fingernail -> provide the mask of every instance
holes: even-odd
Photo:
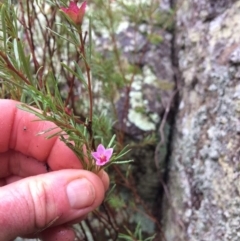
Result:
[[[87,179],[83,178],[75,180],[74,180],[69,183],[67,187],[67,193],[69,201],[70,204],[72,208],[76,209],[80,209],[85,208],[92,205],[95,199],[95,190],[93,186]]]

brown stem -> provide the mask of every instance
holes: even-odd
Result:
[[[105,212],[107,215],[108,222],[112,225],[113,228],[115,233],[115,237],[113,237],[113,240],[117,240],[119,231],[117,226],[115,222],[114,222],[115,220],[111,218],[113,216],[110,211],[107,205],[107,203],[103,203],[103,205],[102,205],[105,211]]]
[[[7,66],[7,68],[8,68],[20,77],[26,84],[31,85],[30,81],[19,71],[14,67],[8,59],[8,58],[4,53],[0,51],[0,55],[5,62]]]
[[[85,36],[83,39],[82,32],[80,32],[79,35],[80,41],[80,45],[79,49],[81,54],[82,54],[85,67],[87,75],[88,88],[89,100],[89,106],[90,104],[89,111],[89,118],[88,122],[87,129],[89,133],[91,145],[93,150],[95,150],[95,144],[93,136],[92,126],[93,108],[93,102],[92,89],[90,71],[90,67],[87,61],[86,56],[84,45],[85,43]]]
[[[89,112],[89,122],[93,123],[92,122],[92,112],[93,106],[92,89],[91,82],[90,71],[90,67],[88,63],[87,63],[85,50],[84,45],[84,39],[82,35],[82,31],[80,34],[79,32],[80,42],[80,53],[82,54],[84,63],[86,69],[87,75],[88,86],[89,98],[90,109]]]
[[[69,87],[68,95],[66,100],[64,104],[66,108],[67,106],[68,105],[71,98],[73,94],[74,80],[74,76],[72,76],[72,77],[69,82],[68,80],[67,83]]]
[[[155,223],[158,228],[161,235],[164,241],[166,241],[165,237],[162,230],[161,226],[159,222],[151,213],[151,212],[137,192],[137,191],[134,187],[130,182],[130,176],[127,180],[117,166],[114,166],[114,169],[116,173],[120,176],[120,180],[123,180],[123,184],[121,181],[120,185],[124,186],[128,189],[130,190],[134,197],[135,202],[141,204],[145,212],[142,211],[136,208],[134,209],[137,211],[142,213],[143,214]],[[116,183],[119,183],[119,181],[116,181]]]
[[[80,222],[79,224],[80,228],[83,234],[85,239],[83,240],[87,239],[85,240],[88,240],[88,237],[84,228],[82,224]]]
[[[89,229],[92,236],[93,241],[97,241],[97,240],[93,227],[92,228],[91,224],[87,218],[85,221],[87,226],[88,226]]]
[[[30,14],[30,10],[29,1],[27,1],[27,12],[28,26],[25,20],[24,14],[24,10],[22,1],[20,1],[20,5],[22,13],[22,24],[24,28],[26,37],[29,47],[32,57],[34,65],[35,72],[37,72],[38,71],[40,66],[37,60],[35,53],[35,48],[33,36],[32,27],[32,22],[34,17],[32,16],[31,18]],[[40,74],[40,79],[39,84],[41,90],[42,88],[42,71],[40,71],[41,75]],[[33,3],[32,6],[34,9]]]

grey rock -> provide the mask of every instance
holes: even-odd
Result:
[[[239,147],[240,140],[239,133],[239,120],[240,116],[239,99],[239,58],[240,23],[239,19],[240,1],[227,0],[223,1],[193,0],[177,0],[176,23],[176,38],[175,47],[178,51],[179,70],[183,79],[181,94],[181,103],[185,103],[179,109],[172,146],[172,152],[169,172],[168,187],[170,198],[164,202],[164,230],[167,241],[223,241],[235,241],[240,240],[239,236],[240,188],[239,190],[240,175],[239,162],[240,158]],[[201,111],[204,105],[205,112]]]

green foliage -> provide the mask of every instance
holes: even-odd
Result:
[[[119,234],[119,238],[120,240],[133,241],[153,241],[155,237],[155,235],[152,235],[152,236],[145,239],[143,237],[141,226],[141,225],[142,224],[138,223],[134,232],[133,234],[129,229],[125,227],[125,228],[127,232],[127,234],[123,234],[121,233]]]
[[[148,36],[149,41],[152,43],[156,45],[162,42],[163,41],[162,37],[156,34],[152,34]]]
[[[137,28],[139,24],[148,23],[151,27],[149,32],[143,33],[151,44],[160,45],[163,38],[152,30],[159,26],[171,31],[173,12],[159,14],[159,1],[155,0],[143,1],[132,1],[120,0],[110,1],[100,0],[88,1],[88,7],[83,26],[76,26],[58,9],[62,6],[68,6],[69,0],[49,0],[19,1],[4,0],[0,5],[0,98],[14,99],[23,102],[18,107],[35,115],[41,120],[46,120],[55,123],[57,127],[47,130],[43,130],[39,134],[47,133],[49,138],[57,136],[76,154],[85,169],[98,173],[102,167],[96,166],[91,154],[100,143],[109,148],[114,148],[114,153],[109,163],[103,167],[111,171],[110,176],[115,185],[105,203],[117,213],[129,208],[135,209],[139,201],[132,177],[132,171],[131,160],[125,160],[125,156],[129,156],[130,150],[137,146],[153,145],[156,141],[156,134],[152,133],[142,139],[140,143],[133,143],[126,145],[124,129],[117,129],[115,124],[120,121],[119,113],[116,109],[116,103],[123,89],[131,90],[134,77],[143,73],[141,67],[127,60],[118,44],[117,37],[119,26],[125,22],[129,22],[131,27]],[[118,237],[122,240],[142,240],[149,241],[153,240],[154,236],[148,237],[142,231],[141,225],[137,224],[136,230],[127,226]],[[127,206],[119,191],[123,187],[130,190],[133,195]],[[110,228],[106,221],[106,215],[103,213],[100,227],[108,228],[110,234],[115,228],[114,221]],[[146,108],[141,105],[134,110],[140,113],[146,113]],[[124,164],[124,168],[110,167],[110,164]],[[169,89],[169,83],[163,84],[165,89]],[[134,46],[134,53],[139,46]],[[124,219],[125,225],[130,220]],[[108,216],[110,211],[107,214],[108,221],[112,219]],[[123,111],[128,112],[128,107]]]
[[[115,195],[111,195],[111,197],[108,201],[110,206],[115,209],[121,209],[125,207],[126,207],[125,201],[119,196]]]
[[[100,167],[95,167],[95,162],[91,155],[91,151],[95,149],[95,139],[100,137],[103,144],[112,135],[111,128],[112,124],[110,119],[103,115],[93,117],[92,81],[90,73],[91,69],[90,63],[91,49],[87,44],[84,34],[79,26],[63,23],[52,24],[53,28],[47,27],[45,33],[50,34],[50,38],[59,41],[55,41],[56,49],[62,51],[67,45],[68,53],[68,58],[66,62],[57,60],[50,60],[50,65],[54,69],[47,69],[48,65],[43,66],[44,58],[38,61],[33,50],[34,40],[32,32],[27,32],[24,30],[25,24],[19,21],[13,6],[1,4],[1,31],[2,33],[0,54],[1,58],[0,67],[0,75],[6,90],[11,89],[9,93],[12,98],[23,101],[33,106],[32,108],[26,105],[18,107],[36,115],[42,120],[50,121],[56,124],[62,130],[48,136],[49,138],[57,135],[65,144],[71,148],[78,157],[85,169],[94,171],[98,171]],[[67,105],[60,92],[58,86],[60,74],[63,73],[68,76],[69,80],[78,81],[81,87],[87,93],[87,97],[83,101],[80,111],[87,114],[82,120],[78,120],[79,117],[66,111]],[[27,46],[23,38],[20,38],[19,32],[25,32],[27,38],[31,38],[31,46]],[[112,162],[121,163],[119,159],[123,156],[123,152],[115,153]],[[31,56],[25,54],[29,47],[31,55],[35,57],[35,69],[33,68]],[[53,65],[61,66],[60,73]],[[54,55],[45,57],[48,62]],[[89,161],[85,163],[84,154]],[[37,111],[34,106],[43,111],[41,112]],[[83,152],[84,146],[87,150],[85,154]],[[45,76],[39,74],[45,71]]]

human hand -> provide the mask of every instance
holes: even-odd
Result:
[[[18,236],[37,237],[47,241],[56,240],[74,240],[75,235],[73,231],[68,225],[80,221],[91,211],[101,204],[109,184],[108,175],[103,171],[97,175],[93,173],[82,169],[81,164],[72,151],[62,142],[56,137],[45,139],[46,135],[36,135],[41,131],[54,127],[53,123],[45,121],[34,121],[37,117],[16,107],[18,102],[10,100],[0,100],[0,239],[5,241],[13,239]],[[51,168],[52,172],[48,172],[47,166]]]

